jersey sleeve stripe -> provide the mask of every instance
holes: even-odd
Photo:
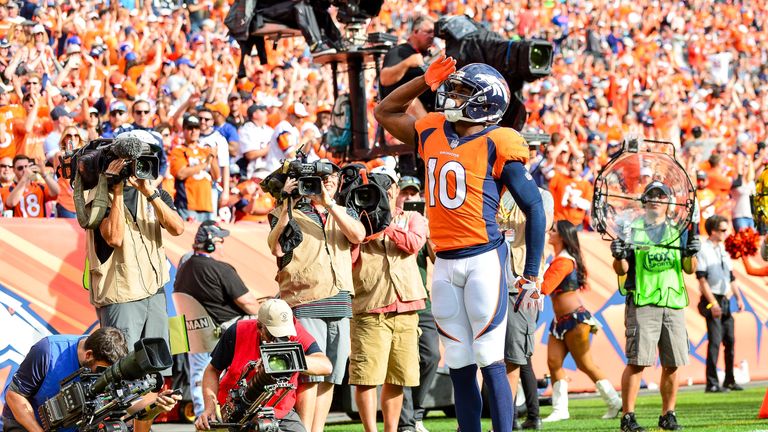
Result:
[[[419,144],[418,142],[419,149],[419,153],[423,153],[424,145],[426,141],[433,132],[435,132],[436,128],[430,128],[423,130],[419,135]]]

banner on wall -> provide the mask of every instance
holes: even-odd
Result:
[[[3,388],[32,345],[42,337],[52,334],[86,334],[97,326],[96,315],[82,284],[83,268],[85,260],[85,234],[75,221],[52,220],[1,219],[0,224],[0,352],[0,384]],[[589,274],[590,290],[582,293],[583,303],[603,325],[602,330],[592,337],[592,354],[595,361],[615,386],[619,386],[625,359],[624,354],[625,331],[623,317],[625,298],[619,294],[608,243],[592,233],[583,233],[580,237]],[[734,314],[737,332],[735,364],[739,365],[744,360],[748,362],[752,379],[768,379],[768,358],[765,347],[768,322],[768,288],[763,279],[745,275],[741,262],[735,262],[737,283],[744,293],[746,311]],[[268,227],[262,224],[236,224],[226,227],[232,232],[220,249],[220,258],[234,266],[247,286],[259,297],[273,295],[278,291],[274,276],[278,267],[266,244]],[[693,276],[685,276],[691,304],[685,314],[691,354],[690,364],[679,371],[681,382],[703,383],[705,379],[705,364],[707,344],[705,319],[695,310],[699,297],[698,284]],[[171,281],[166,287],[169,316],[176,316],[171,297],[176,265],[182,255],[191,251],[196,225],[189,223],[183,235],[177,237],[165,236],[167,256],[172,264]],[[547,373],[546,359],[549,322],[553,319],[551,304],[547,300],[545,309],[540,315],[535,335],[534,370],[539,377]],[[594,386],[585,374],[576,371],[574,360],[569,356],[565,363],[572,391],[594,391]],[[658,382],[661,370],[658,364],[644,372],[645,383]]]

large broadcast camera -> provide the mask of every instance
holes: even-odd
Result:
[[[335,166],[330,162],[319,160],[309,163],[306,162],[306,157],[303,153],[299,152],[296,159],[289,161],[284,161],[282,165],[276,170],[267,176],[261,183],[263,189],[268,192],[278,200],[283,199],[283,188],[286,180],[289,178],[297,179],[298,183],[297,187],[292,196],[294,199],[300,196],[321,195],[323,190],[322,178],[333,173]]]
[[[542,40],[526,40],[512,41],[486,29],[465,15],[440,17],[435,27],[435,36],[446,41],[446,54],[457,60],[457,68],[473,63],[486,63],[500,72],[507,82],[513,95],[508,109],[499,124],[522,132],[527,117],[521,93],[524,82],[531,82],[550,75],[553,57],[553,46],[550,42]]]
[[[155,144],[150,144],[140,138],[144,133],[150,140],[154,139],[144,130],[125,132],[115,139],[96,139],[91,141],[84,147],[71,151],[67,151],[60,159],[60,176],[69,180],[74,190],[73,197],[79,225],[85,229],[95,229],[103,219],[110,204],[109,188],[133,176],[139,179],[154,180],[159,176],[159,160],[157,153],[162,150]],[[121,172],[114,176],[107,176],[105,172],[111,162],[118,159],[122,159],[127,161]],[[83,191],[95,189],[92,201],[87,206]]]
[[[279,422],[275,414],[275,406],[297,387],[290,381],[293,375],[306,370],[306,360],[303,348],[299,342],[278,341],[269,343],[262,343],[260,347],[261,358],[257,361],[252,361],[248,363],[241,374],[235,387],[230,390],[226,401],[221,410],[223,422],[210,424],[214,428],[221,427],[233,432],[279,432]]]
[[[102,371],[94,372],[87,368],[82,368],[61,381],[61,389],[59,393],[46,401],[39,407],[38,412],[43,428],[46,432],[66,428],[75,428],[81,432],[107,432],[128,430],[125,421],[126,410],[146,393],[159,391],[163,384],[163,379],[158,373],[172,366],[172,359],[167,343],[161,338],[145,338],[135,343],[133,352],[113,365]]]
[[[88,190],[98,186],[99,176],[105,172],[111,162],[118,159],[124,159],[128,161],[119,175],[109,178],[109,184],[113,185],[126,180],[130,175],[142,179],[155,180],[159,174],[159,160],[157,156],[158,146],[145,143],[135,138],[118,138],[116,139],[96,139],[91,141],[85,146],[76,150],[67,152],[60,157],[61,169],[61,175],[73,185],[78,173],[82,182],[83,189]]]

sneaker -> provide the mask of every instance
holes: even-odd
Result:
[[[524,430],[540,430],[542,426],[542,422],[541,418],[537,417],[538,418],[527,418],[525,422],[522,423],[521,428]]]
[[[726,384],[722,387],[725,389],[733,391],[743,391],[744,389],[743,387],[735,383],[728,383],[730,384]]]
[[[645,429],[638,424],[636,420],[634,412],[629,412],[624,414],[621,418],[621,432],[645,432]]]
[[[427,428],[424,426],[423,421],[416,421],[415,424],[415,428],[416,432],[429,432]]]
[[[659,417],[658,425],[661,429],[666,430],[681,430],[684,428],[677,423],[676,415],[674,411],[667,411],[667,413]]]

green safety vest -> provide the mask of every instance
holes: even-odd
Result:
[[[632,224],[632,238],[634,244],[647,245],[635,250],[635,279],[634,300],[635,306],[653,305],[675,309],[685,308],[689,302],[682,274],[682,260],[680,250],[656,246],[649,238],[644,228],[644,222],[640,219]],[[680,239],[671,242],[675,232],[666,225],[663,239],[661,243],[673,247],[679,247]]]

